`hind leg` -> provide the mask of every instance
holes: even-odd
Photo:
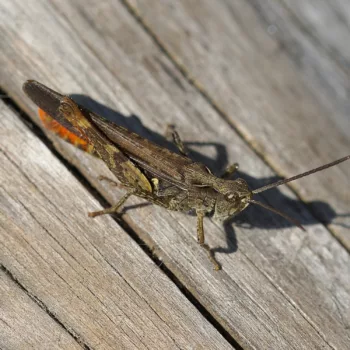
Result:
[[[123,205],[126,201],[134,192],[134,190],[131,190],[125,194],[118,202],[117,204],[109,208],[104,209],[104,210],[87,213],[89,217],[94,217],[107,214],[112,214],[117,212]]]

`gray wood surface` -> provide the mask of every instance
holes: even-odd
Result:
[[[2,270],[0,272],[0,303],[1,307],[0,318],[1,329],[0,344],[0,349],[15,349],[19,350],[34,349],[82,349],[82,346],[56,322],[47,314],[46,310],[43,310],[37,302],[30,298],[26,291],[20,288],[12,278]]]
[[[347,44],[350,28],[349,24],[350,8],[348,1],[341,1],[313,0],[309,1],[297,0],[289,0],[265,2],[252,0],[251,2],[258,14],[259,19],[266,25],[270,26],[269,31],[296,65],[303,74],[304,80],[323,103],[327,104],[332,112],[331,119],[338,124],[337,128],[344,128],[344,133],[348,133],[349,123],[349,113],[350,103],[348,98],[350,85],[349,75],[350,49]]]
[[[255,61],[249,63],[249,50],[263,51],[255,31],[251,31],[252,41],[237,41],[237,56],[217,56],[227,65],[246,65],[253,74],[246,79],[242,72],[227,87],[227,91],[217,103],[220,110],[226,109],[225,98],[232,103],[232,89],[239,95],[229,116],[244,120],[247,130],[238,134],[197,87],[190,83],[122,3],[112,1],[96,2],[92,1],[37,1],[32,7],[20,2],[4,1],[0,4],[0,29],[3,35],[0,45],[0,71],[0,86],[35,120],[35,107],[21,92],[23,80],[34,78],[61,92],[74,93],[76,99],[99,113],[124,125],[146,137],[159,141],[167,123],[175,123],[181,135],[193,150],[192,155],[218,172],[227,164],[239,160],[242,173],[256,187],[276,175],[262,158],[256,154],[256,149],[283,174],[293,165],[292,174],[344,154],[338,154],[339,149],[344,152],[344,138],[334,122],[330,131],[335,137],[328,152],[329,138],[320,137],[317,145],[324,154],[311,161],[294,166],[292,160],[304,148],[318,153],[309,137],[290,149],[287,144],[303,137],[303,127],[294,132],[291,127],[312,111],[318,127],[324,123],[329,126],[326,112],[286,55],[274,56],[259,67]],[[350,339],[350,261],[348,252],[287,187],[264,195],[265,200],[303,222],[307,227],[306,233],[292,227],[282,219],[257,208],[249,208],[236,223],[223,226],[207,219],[205,223],[207,241],[215,250],[223,270],[215,273],[195,239],[195,218],[185,214],[169,212],[154,206],[145,206],[125,212],[124,220],[212,317],[244,348],[346,349]],[[0,251],[4,266],[69,329],[94,348],[113,348],[115,339],[123,333],[125,342],[134,340],[133,346],[166,345],[169,338],[185,349],[198,341],[204,348],[223,347],[224,340],[192,306],[169,280],[116,223],[109,218],[87,219],[86,212],[99,206],[96,202],[55,158],[41,150],[35,150],[40,157],[29,156],[25,144],[36,142],[34,136],[26,132],[21,144],[15,137],[7,137],[6,150],[11,149],[20,168],[33,173],[30,164],[42,170],[42,179],[37,172],[37,190],[55,197],[55,209],[50,208],[53,202],[42,197],[38,203],[33,202],[27,192],[30,187],[25,176],[15,181],[14,170],[5,172],[13,197],[2,196],[2,204],[8,204],[10,197],[15,204],[3,207],[4,222],[11,222],[6,231],[19,238],[10,240],[12,250]],[[108,175],[107,169],[98,161],[54,138],[54,146],[112,204],[123,194],[120,190],[96,180],[98,175]],[[176,32],[187,25],[197,26],[195,19],[185,16],[179,1],[167,15],[169,25],[158,24],[167,37],[165,41],[169,46],[177,40],[176,58],[191,48],[179,49],[187,41]],[[296,188],[303,198],[323,198],[323,182],[346,183],[349,164],[312,178],[311,184],[304,179]],[[45,208],[47,230],[34,237],[30,245],[20,239],[34,223],[30,214],[18,215],[28,203],[32,206],[30,212],[40,216]],[[197,57],[199,65],[211,73],[211,81],[205,80],[205,89],[221,90],[226,77],[217,77],[214,55]],[[137,318],[130,302],[126,304],[115,291],[121,282],[134,298],[137,287]],[[292,124],[267,122],[254,128],[254,118],[281,115],[282,108]],[[211,13],[211,33],[222,32],[216,11],[221,11],[221,2],[207,14],[198,14],[197,20]],[[343,189],[338,203],[338,192],[330,193],[327,201],[337,210],[347,204],[348,194]],[[161,324],[154,322],[138,324],[160,307],[169,319]],[[130,318],[122,318],[129,332],[116,326],[109,332],[121,308]],[[77,228],[84,250],[79,250],[67,226]],[[63,288],[57,275],[50,274],[50,269],[61,273],[64,280],[74,284],[74,290]],[[275,140],[273,145],[262,142],[281,132],[283,124],[284,136]],[[280,151],[279,146],[286,151],[279,164],[271,162]],[[225,28],[234,30],[242,21],[231,19]],[[19,268],[17,260],[32,262],[28,269]],[[183,61],[187,71],[193,70],[193,60]],[[160,17],[158,2],[153,2],[154,16]],[[236,10],[243,15],[249,10],[243,3]],[[206,44],[209,48],[219,44],[217,37]],[[10,130],[2,128],[1,145]],[[175,33],[173,37],[167,32],[171,22]],[[61,249],[67,262],[53,251]],[[20,224],[10,219],[15,211]],[[72,264],[77,271],[64,268],[65,264]],[[137,199],[131,199],[127,204],[143,203]],[[94,100],[88,100],[79,94],[86,94]],[[276,45],[271,38],[271,48]],[[323,130],[315,129],[315,135]]]
[[[216,1],[206,0],[178,1],[176,5],[170,0],[155,2],[152,7],[144,0],[125,0],[132,10],[136,11],[174,61],[193,82],[220,111],[222,118],[235,128],[259,155],[264,158],[273,169],[283,176],[290,176],[349,154],[350,146],[349,90],[350,86],[349,65],[350,7],[348,1],[293,1],[230,0]],[[309,202],[311,209],[318,219],[329,224],[330,228],[346,247],[350,250],[350,215],[334,217],[334,211],[339,214],[349,214],[350,193],[344,189],[349,187],[349,172],[346,165],[296,182],[290,185],[305,202]],[[325,201],[332,209],[325,207]]]
[[[47,331],[59,328],[56,340],[59,346],[59,334],[62,333],[67,342],[73,335],[81,345],[93,349],[166,349],[195,348],[228,349],[232,348],[215,329],[196,309],[130,237],[109,216],[98,220],[88,220],[86,213],[99,207],[98,203],[79,182],[35,135],[2,102],[0,108],[2,119],[0,161],[2,165],[1,180],[1,262],[27,292],[26,299],[32,298],[42,307],[34,309],[31,316],[26,315],[25,302],[18,301],[18,306],[14,296],[4,290],[0,319],[6,321],[5,332],[1,332],[0,344],[4,344],[6,349],[29,349],[20,344],[26,340],[36,349],[49,349],[48,343],[37,342],[35,348],[32,339],[47,337],[40,329],[50,314],[55,317],[50,320]],[[9,288],[8,281],[4,276],[2,289]],[[72,348],[79,346],[70,339]],[[9,328],[18,335],[11,334]],[[37,334],[32,333],[35,326]]]

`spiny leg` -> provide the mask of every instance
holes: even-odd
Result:
[[[216,260],[210,248],[205,242],[204,231],[203,222],[204,216],[204,212],[200,211],[197,211],[197,240],[201,247],[202,247],[207,251],[209,260],[211,261],[214,266],[214,270],[218,271],[219,270],[222,268]]]
[[[110,183],[111,184],[115,185],[117,187],[121,184],[112,179],[108,177],[101,175],[96,178],[100,181],[105,181]]]
[[[220,177],[224,179],[226,179],[230,177],[239,169],[239,164],[237,163],[235,163],[231,165],[226,168],[224,172]]]
[[[170,137],[171,136],[175,145],[176,145],[180,153],[185,156],[188,156],[188,151],[184,144],[183,143],[178,133],[175,129],[175,126],[170,124],[166,126],[168,127],[167,128],[165,134],[165,135],[168,140]]]
[[[127,192],[119,201],[117,204],[109,208],[104,209],[104,210],[87,213],[89,217],[94,217],[107,214],[112,214],[117,212],[120,208],[126,201],[134,192],[134,190],[130,190],[132,191]]]

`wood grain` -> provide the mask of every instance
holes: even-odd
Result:
[[[16,349],[20,350],[33,349],[82,349],[82,346],[62,327],[56,322],[22,289],[2,270],[0,272],[0,293],[1,307],[0,318],[1,328],[0,345],[1,349]]]
[[[21,290],[23,300],[15,301],[15,295],[6,292],[10,287],[13,293],[18,293],[6,278],[2,278],[1,291],[7,296],[1,299],[1,319],[6,323],[0,337],[0,344],[6,345],[6,349],[28,349],[30,345],[37,349],[51,349],[50,342],[56,343],[55,348],[60,348],[71,343],[71,348],[79,347],[72,337],[76,338],[83,348],[94,349],[144,349],[148,348],[165,349],[196,348],[233,349],[184,296],[181,292],[146,255],[136,243],[109,216],[97,221],[87,219],[87,211],[98,209],[98,203],[34,134],[2,102],[0,108],[2,119],[0,159],[1,163],[0,211],[1,263],[40,306],[31,316],[25,314],[35,306],[27,306],[29,297]],[[24,335],[11,337],[11,332],[20,331]],[[40,329],[46,322],[48,327],[45,331]]]
[[[320,0],[306,1],[226,1],[214,2],[209,0],[179,1],[176,5],[170,0],[155,2],[154,7],[141,0],[125,0],[132,10],[136,11],[167,52],[193,83],[220,111],[221,116],[237,129],[249,144],[281,175],[288,177],[347,155],[350,151],[349,87],[348,38],[350,34],[348,5]],[[304,201],[309,203],[314,215],[326,224],[350,251],[349,218],[350,191],[345,190],[349,185],[349,173],[347,164],[320,174],[291,183],[292,187]],[[326,207],[324,203],[329,204],[332,209]]]
[[[256,10],[261,21],[270,26],[270,32],[273,31],[273,37],[280,45],[298,68],[303,74],[304,81],[310,86],[320,101],[328,105],[332,113],[329,117],[337,124],[337,128],[342,129],[346,133],[349,127],[348,111],[350,106],[348,92],[350,87],[349,70],[350,49],[348,45],[350,9],[347,3],[343,1],[312,0],[307,2],[298,0],[294,1],[287,0],[270,2],[261,2],[252,0],[251,2]]]
[[[289,189],[285,188],[264,196],[265,200],[303,222],[309,228],[305,234],[273,215],[252,207],[240,218],[241,226],[222,226],[209,220],[205,221],[206,236],[209,244],[215,248],[217,257],[224,270],[216,274],[195,240],[195,218],[184,214],[174,213],[150,205],[128,212],[123,218],[215,319],[245,348],[346,348],[349,341],[350,267],[349,255],[324,226],[319,223]],[[175,123],[183,139],[192,142],[192,155],[218,172],[227,164],[241,159],[242,174],[255,186],[268,182],[275,174],[255,153],[202,95],[184,77],[122,4],[114,2],[70,1],[35,2],[35,7],[25,6],[18,2],[6,1],[1,4],[1,29],[5,34],[0,49],[0,64],[7,70],[0,70],[0,85],[34,118],[35,108],[23,95],[20,88],[25,79],[34,78],[61,92],[71,93],[96,111],[151,139],[166,142],[160,136],[167,123]],[[108,184],[96,181],[97,175],[108,175],[106,168],[99,162],[56,140],[54,146],[113,204],[123,193]],[[87,212],[87,204],[82,203],[78,196],[72,195],[69,210],[61,214],[76,220],[70,213],[72,206]],[[123,241],[115,248],[136,259],[141,252]],[[104,225],[106,218],[89,221],[82,215],[77,224],[86,227]],[[25,279],[35,290],[36,294],[45,293],[23,274],[18,280]],[[138,274],[144,276],[153,269],[147,264]],[[102,256],[110,255],[107,244],[99,249]],[[160,293],[167,294],[167,289],[160,289],[156,280],[152,285]],[[99,102],[83,99],[83,92]],[[116,228],[111,235],[106,233],[105,239],[113,240]],[[246,95],[255,88],[246,83]],[[250,104],[240,107],[249,113]],[[342,179],[342,172],[336,169],[335,174]],[[149,300],[154,300],[153,291],[149,291]],[[145,288],[140,281],[139,289],[143,292]],[[8,269],[16,271],[11,262]],[[136,198],[130,204],[141,203]],[[279,70],[275,73],[279,76],[284,73]]]

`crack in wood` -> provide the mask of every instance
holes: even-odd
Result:
[[[278,169],[264,154],[260,149],[258,145],[251,141],[247,134],[245,135],[244,131],[230,119],[228,117],[225,112],[215,101],[199,82],[193,77],[187,69],[166,46],[143,18],[136,8],[127,0],[119,0],[139,24],[150,37],[163,54],[172,62],[174,66],[182,75],[198,92],[206,101],[218,114],[242,139],[257,156],[273,171],[280,177],[284,177],[287,175],[282,173]],[[308,204],[304,197],[299,192],[292,183],[286,185],[300,201],[302,201],[309,212],[314,218],[318,220],[320,224],[324,226],[341,245],[343,247],[348,250],[348,248],[345,243],[330,226],[321,221],[322,219],[310,204]],[[258,12],[251,0],[250,0],[250,5]],[[261,18],[262,18],[261,13],[259,13]]]
[[[232,336],[199,301],[176,276],[157,255],[152,247],[142,240],[141,236],[124,220],[119,215],[113,217],[114,221],[130,236],[156,265],[177,287],[180,291],[199,312],[222,336],[222,337],[237,350],[243,349],[240,345]],[[16,103],[13,99],[8,98],[5,103],[13,109],[24,124],[28,127],[30,131],[39,138],[62,163],[67,168],[71,171],[71,172],[82,185],[96,200],[100,202],[103,207],[109,206],[107,202],[103,197],[90,183],[76,167],[63,157],[39,127],[35,125],[29,128],[28,123],[32,124],[30,118]],[[43,303],[43,309],[49,311]],[[88,347],[87,346],[86,350],[94,350]],[[4,90],[0,89],[0,95]],[[21,285],[19,281],[15,280],[19,285]],[[38,299],[37,304],[42,303]],[[48,313],[53,317],[55,317],[52,313]],[[74,337],[75,338],[78,342],[78,338]],[[27,290],[23,287],[25,291]]]
[[[74,330],[67,328],[65,324],[52,312],[49,309],[41,300],[34,295],[28,290],[26,289],[24,285],[20,283],[18,279],[12,274],[10,270],[6,268],[7,267],[2,264],[0,264],[0,269],[19,287],[22,291],[26,293],[31,300],[36,304],[46,313],[63,329],[74,338],[81,347],[85,350],[92,350],[94,349],[90,347],[86,344],[85,344],[81,338]]]

